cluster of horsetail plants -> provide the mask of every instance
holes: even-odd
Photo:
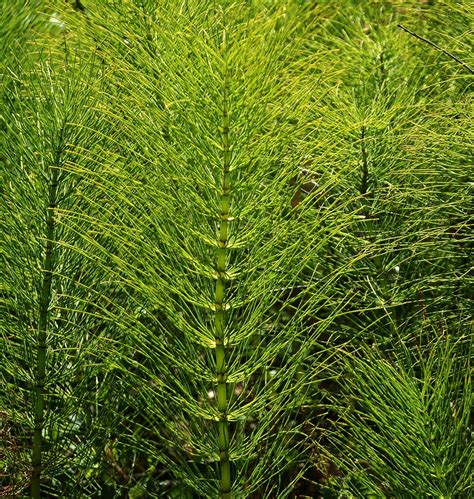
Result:
[[[474,12],[468,2],[335,2],[226,0],[12,1],[0,14],[1,73],[0,234],[0,497],[218,497],[222,499],[308,497],[469,497],[472,454],[470,357],[472,352],[469,291],[472,243],[472,69],[468,31]]]

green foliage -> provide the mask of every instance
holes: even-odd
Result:
[[[14,3],[1,10],[2,80],[0,195],[0,495],[30,493],[32,497],[329,497],[467,497],[472,492],[469,479],[472,463],[470,357],[472,214],[472,82],[469,31],[474,9],[461,2],[355,2],[144,0]],[[465,65],[396,26],[400,23],[454,55]]]
[[[347,359],[342,388],[348,407],[338,423],[344,430],[334,434],[336,447],[344,448],[345,454],[338,463],[345,472],[344,477],[336,481],[338,490],[352,493],[356,497],[403,497],[408,491],[412,496],[445,497],[467,497],[472,489],[471,471],[473,463],[471,418],[472,404],[471,373],[470,359],[472,355],[472,331],[455,330],[450,332],[443,328],[430,334],[431,340],[429,345],[420,344],[416,350],[396,353],[389,359],[367,348],[358,355]]]

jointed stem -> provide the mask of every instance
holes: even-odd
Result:
[[[220,223],[216,269],[217,273],[217,280],[215,290],[215,334],[216,348],[215,352],[217,383],[217,404],[220,415],[218,423],[218,435],[220,462],[220,490],[222,499],[230,499],[232,486],[229,453],[229,424],[227,416],[228,399],[227,394],[227,373],[225,339],[225,315],[224,304],[226,281],[226,262],[228,238],[230,198],[230,162],[229,139],[229,121],[227,97],[227,81],[224,90],[223,121],[222,139],[223,143],[223,175],[220,208]]]
[[[368,187],[368,177],[369,173],[368,168],[368,160],[367,156],[365,130],[365,125],[363,125],[361,131],[361,143],[362,165],[362,176],[360,190],[361,195],[363,196],[367,193]]]
[[[44,389],[46,375],[47,325],[51,299],[52,277],[54,262],[54,210],[56,205],[58,176],[58,172],[55,168],[52,173],[46,219],[45,237],[46,243],[43,267],[43,277],[39,307],[39,318],[36,357],[35,380],[33,389],[34,401],[34,424],[32,458],[32,466],[33,470],[31,486],[31,497],[40,498],[41,494],[41,484],[43,441],[44,413],[45,408]]]

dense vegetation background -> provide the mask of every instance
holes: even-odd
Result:
[[[7,497],[365,497],[471,497],[473,461],[471,367],[472,344],[473,154],[473,3],[468,1],[140,0],[80,0],[68,1],[12,0],[0,6],[1,89],[0,208],[0,495]]]

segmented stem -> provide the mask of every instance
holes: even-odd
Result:
[[[220,204],[220,223],[216,266],[217,278],[215,289],[215,339],[216,345],[215,354],[217,381],[217,405],[219,413],[218,430],[218,435],[220,462],[220,490],[222,499],[231,499],[231,473],[229,455],[229,424],[227,414],[228,403],[226,354],[225,339],[225,327],[226,323],[224,302],[226,285],[226,262],[228,241],[230,197],[230,159],[229,136],[229,118],[227,97],[228,87],[226,80],[224,87],[223,119],[222,124],[223,168],[222,186]]]
[[[361,144],[362,166],[362,176],[360,190],[361,195],[366,195],[368,188],[368,177],[369,173],[368,168],[368,160],[366,146],[366,138],[365,131],[366,133],[365,125],[363,125],[361,131]]]
[[[47,326],[51,299],[52,277],[54,262],[54,229],[55,225],[54,212],[56,206],[58,182],[58,169],[53,169],[48,195],[48,203],[46,216],[45,233],[46,243],[43,264],[43,277],[39,305],[39,318],[36,351],[36,363],[34,377],[33,395],[34,403],[34,423],[32,457],[32,468],[31,497],[36,498],[41,498],[41,477],[43,461],[43,437],[45,402],[45,385],[47,357]]]

